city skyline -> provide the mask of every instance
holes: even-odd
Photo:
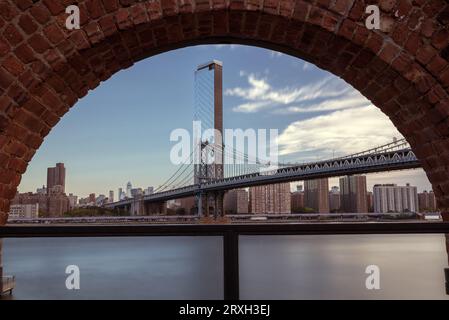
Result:
[[[225,128],[275,127],[279,129],[280,151],[285,160],[309,161],[362,150],[391,140],[395,136],[401,137],[387,117],[343,81],[299,59],[265,49],[243,46],[199,46],[174,51],[142,61],[139,66],[119,73],[79,102],[74,110],[65,116],[46,139],[31,162],[19,186],[19,192],[31,191],[43,184],[43,169],[53,163],[63,162],[72,169],[67,182],[67,191],[76,194],[106,194],[129,181],[143,187],[150,185],[157,186],[176,169],[168,160],[170,146],[169,133],[174,127],[190,128],[193,117],[193,71],[197,64],[217,58],[222,60],[226,68],[224,75],[224,118]],[[394,182],[402,184],[408,182],[418,186],[419,191],[431,189],[430,185],[423,171],[419,170],[376,174],[371,176],[369,185]],[[146,74],[146,70],[157,68],[157,63],[166,66],[159,82]],[[193,62],[188,64],[175,62],[181,56],[191,57]],[[149,111],[148,104],[162,106],[160,114]],[[252,63],[244,63],[236,56],[254,56]],[[174,82],[178,95],[167,94]],[[73,129],[82,125],[82,130],[75,137],[72,133]],[[180,117],[173,117],[170,110],[175,110]],[[160,123],[166,123],[167,116],[170,120],[168,127]],[[347,126],[348,116],[354,125]],[[154,121],[142,121],[150,116]],[[179,71],[177,75],[172,74],[175,69]],[[87,184],[92,190],[85,190]]]

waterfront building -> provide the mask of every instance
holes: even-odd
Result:
[[[243,189],[235,189],[227,192],[224,197],[224,210],[225,214],[245,214],[249,213],[249,195],[247,190]]]
[[[366,176],[356,175],[352,175],[339,178],[340,186],[341,211],[348,213],[368,213],[367,203],[367,199]]]
[[[410,186],[407,182],[406,186],[398,186],[395,184],[378,184],[374,185],[373,190],[374,212],[379,213],[391,213],[414,212],[418,212],[418,201],[417,188],[414,186]]]
[[[62,189],[62,193],[66,192],[65,191],[65,178],[66,170],[63,163],[57,163],[55,167],[51,167],[47,168],[47,194],[51,192],[51,189],[55,186],[60,186]]]
[[[250,187],[249,190],[249,202],[250,212],[256,214],[268,214],[287,213],[291,213],[291,208],[290,183],[280,183],[278,184],[273,184],[260,186]]]
[[[305,207],[311,209],[317,213],[329,213],[329,197],[328,192],[329,194],[328,178],[323,178],[319,179],[309,180],[304,181],[304,203]]]

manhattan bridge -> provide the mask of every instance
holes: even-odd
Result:
[[[229,190],[255,186],[350,175],[417,168],[422,167],[405,139],[401,139],[357,153],[329,159],[304,163],[275,163],[261,159],[257,156],[248,154],[225,144],[222,137],[223,129],[222,74],[222,63],[215,60],[197,67],[195,74],[195,110],[194,119],[200,122],[208,128],[213,128],[215,133],[208,141],[200,139],[194,142],[194,150],[169,178],[151,194],[135,198],[130,198],[111,203],[105,204],[105,208],[123,210],[139,215],[164,214],[167,201],[177,199],[194,196],[196,212],[200,217],[213,216],[217,217],[224,216],[223,201],[225,192]]]

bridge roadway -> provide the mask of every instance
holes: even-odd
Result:
[[[400,150],[388,151],[372,154],[358,154],[351,156],[303,164],[280,168],[269,172],[259,172],[221,179],[156,193],[150,195],[146,195],[138,200],[147,203],[159,203],[169,200],[193,196],[201,192],[208,192],[223,191],[254,186],[286,182],[300,181],[321,178],[389,171],[418,168],[422,166],[410,148],[405,148]],[[106,203],[105,208],[124,208],[129,206],[137,199],[127,199],[107,204]]]

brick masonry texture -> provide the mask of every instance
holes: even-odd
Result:
[[[255,45],[281,51],[303,59],[342,78],[369,99],[387,115],[412,146],[433,186],[440,208],[449,213],[449,3],[441,0],[230,0],[0,0],[0,225],[6,222],[9,205],[28,163],[50,130],[77,101],[118,71],[130,67],[137,61],[168,50],[193,44],[229,42]],[[65,6],[77,2],[81,11],[81,29],[70,31],[65,28]],[[381,10],[381,30],[372,31],[365,29],[366,5],[378,3]]]

